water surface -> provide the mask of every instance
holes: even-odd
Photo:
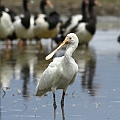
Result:
[[[87,49],[84,47],[78,47],[73,56],[79,66],[79,71],[77,75],[76,79],[73,85],[69,87],[66,94],[65,101],[64,111],[66,120],[119,120],[120,118],[120,72],[119,74],[120,68],[120,45],[117,41],[118,36],[120,33],[120,29],[116,28],[111,29],[98,29],[90,44],[89,48]],[[44,97],[41,98],[34,96],[35,92],[35,88],[39,78],[42,73],[48,65],[50,61],[45,61],[44,56],[50,52],[50,47],[46,47],[50,45],[50,41],[43,40],[44,49],[43,56],[41,56],[39,46],[35,43],[29,44],[25,49],[21,49],[17,48],[16,41],[14,41],[14,47],[7,50],[5,49],[4,42],[1,42],[0,49],[0,76],[1,82],[0,80],[1,90],[1,103],[0,107],[1,111],[1,120],[53,120],[54,116],[52,93],[50,92]],[[57,111],[57,120],[62,120],[62,113],[61,109],[60,102],[62,91],[56,91]],[[64,53],[64,49],[58,52],[56,56],[60,56]]]

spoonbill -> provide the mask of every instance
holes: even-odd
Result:
[[[79,42],[77,35],[73,33],[69,33],[66,37],[65,39],[58,48],[57,48],[51,53],[46,57],[46,61],[47,60],[51,59],[56,52],[63,46],[66,44],[67,44],[66,48],[66,52],[65,52],[64,56],[60,57],[56,57],[49,65],[43,73],[40,78],[36,88],[36,96],[43,96],[46,92],[51,91],[52,91],[53,95],[53,104],[55,110],[57,107],[55,97],[55,93],[57,89],[63,89],[63,92],[61,100],[61,105],[63,108],[64,104],[64,99],[66,91],[68,87],[68,86],[73,84],[77,73],[78,71],[78,66],[74,59],[72,57],[73,52],[74,52],[78,45],[78,41]]]

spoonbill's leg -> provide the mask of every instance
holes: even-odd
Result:
[[[64,110],[64,106],[61,106],[62,114],[62,116],[63,120],[65,120],[65,115]]]
[[[57,108],[55,96],[55,93],[53,93],[53,104],[55,110]]]
[[[63,92],[61,102],[61,107],[65,106],[64,105],[64,103],[65,91],[67,90],[63,90]]]
[[[53,93],[53,100],[54,112],[54,120],[56,120],[56,109],[57,107],[55,97],[55,93]]]

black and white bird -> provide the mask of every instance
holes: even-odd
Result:
[[[45,39],[52,38],[52,39],[59,33],[61,24],[60,15],[54,10],[49,13],[46,12],[45,8],[44,8],[47,3],[46,3],[47,1],[50,5],[50,0],[42,0],[40,6],[40,8],[42,12],[42,14],[38,14],[35,19],[34,33],[35,35],[38,39],[45,38]],[[53,8],[53,5],[51,5],[51,8]],[[41,5],[42,4],[44,5]]]
[[[12,15],[14,14],[11,14],[15,12],[10,11],[7,7],[3,6],[0,6],[0,39],[2,40],[6,40],[6,46],[7,48],[9,44],[9,40],[12,40],[17,37],[15,37],[14,29],[13,20],[13,16]],[[11,44],[12,46],[12,41]]]
[[[83,22],[79,21],[77,25],[71,30],[72,32],[76,33],[76,34],[78,37],[80,41],[79,43],[80,45],[85,44],[87,47],[90,41],[91,41],[93,36],[94,36],[96,29],[96,25],[97,21],[96,16],[94,12],[93,8],[96,3],[95,1],[97,0],[89,0],[88,10],[89,16],[89,17],[86,22]]]
[[[60,57],[56,57],[49,65],[43,73],[40,78],[36,88],[36,96],[43,96],[46,92],[51,91],[52,91],[53,95],[53,104],[55,110],[57,106],[56,104],[55,95],[57,89],[62,89],[63,91],[61,102],[61,106],[64,106],[64,99],[68,86],[73,84],[75,80],[78,70],[78,66],[74,59],[73,60],[72,55],[75,50],[78,46],[78,41],[79,43],[78,37],[73,33],[69,33],[66,37],[62,44],[50,54],[46,57],[46,60],[48,60],[53,57],[53,56],[60,48],[66,44],[66,50],[64,56]]]
[[[29,40],[33,39],[35,37],[34,34],[34,16],[32,16],[28,8],[28,0],[23,0],[23,4],[24,14],[22,14],[16,17],[16,18],[13,24],[14,24],[15,30],[15,31],[17,38],[18,38],[24,41],[24,44],[28,38]]]
[[[73,15],[69,17],[65,23],[64,23],[62,27],[63,27],[63,31],[65,28],[65,34],[64,32],[65,35],[78,24],[79,21],[84,22],[88,21],[87,20],[86,6],[88,6],[88,0],[83,0],[81,4],[81,9],[82,13],[80,14]]]
[[[75,33],[78,37],[80,41],[79,44],[86,44],[88,47],[88,44],[92,38],[96,30],[96,15],[94,14],[93,7],[96,5],[100,6],[100,3],[96,0],[83,0],[82,3],[82,16],[81,14],[79,15],[75,15],[70,17],[62,27],[61,32],[60,38],[58,39],[64,38],[67,34],[71,32]]]
[[[46,9],[45,11],[45,6],[49,6],[52,10],[54,7],[51,1],[49,0],[41,0],[40,4],[39,5],[40,10],[42,14],[47,14]]]

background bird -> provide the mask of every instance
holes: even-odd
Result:
[[[100,6],[101,4],[96,0],[83,0],[81,5],[82,9],[82,14],[76,15],[71,16],[63,25],[61,28],[61,33],[57,38],[56,36],[56,41],[58,40],[59,42],[61,38],[62,40],[67,34],[71,32],[75,33],[78,37],[80,42],[78,43],[82,45],[82,44],[86,44],[87,47],[90,40],[91,40],[96,30],[96,16],[94,12],[93,7],[96,5]]]
[[[41,0],[40,3],[39,8],[40,6],[40,12],[41,10],[42,14],[47,14],[46,9],[45,11],[45,6],[48,6],[53,9],[54,7],[51,1],[49,0]]]
[[[78,45],[78,37],[73,33],[69,33],[61,45],[50,54],[46,57],[46,60],[49,60],[60,48],[66,44],[67,44],[66,51],[64,55],[65,56],[55,58],[49,65],[46,69],[41,76],[38,85],[37,83],[36,92],[36,96],[43,96],[46,92],[51,91],[53,92],[53,100],[54,102],[53,105],[55,109],[57,107],[55,97],[55,93],[57,89],[63,89],[63,92],[61,102],[61,106],[64,106],[64,101],[65,93],[69,85],[72,85],[75,79],[76,75],[78,71],[78,66],[75,61],[72,57],[73,52],[74,52]]]
[[[16,35],[19,40],[20,38],[18,45],[19,47],[22,46],[26,45],[26,40],[29,39],[31,40],[32,39],[36,36],[34,36],[34,30],[33,32],[34,28],[34,16],[31,15],[29,10],[28,7],[28,2],[30,1],[26,0],[23,0],[22,3],[23,8],[24,10],[24,14],[22,14],[16,17],[16,18],[13,24],[14,24],[15,30]]]
[[[53,6],[50,1],[51,0],[42,0],[40,4],[40,9],[42,12],[42,14],[37,14],[35,18],[35,22],[34,26],[35,24],[34,29],[34,33],[37,39],[41,39],[44,38],[46,39],[51,38],[53,40],[57,35],[60,31],[61,21],[59,13],[57,11],[53,10],[48,13],[46,11],[44,7],[46,6],[44,5],[48,5],[49,2],[49,5],[52,9],[53,7]],[[52,43],[51,41],[51,46],[53,46]],[[42,45],[41,42],[40,45]]]
[[[13,18],[13,16],[16,14],[12,11],[11,11],[6,7],[1,5],[0,8],[0,39],[6,41],[6,46],[7,48],[9,44],[9,40],[14,40],[12,39],[16,38],[14,31]],[[11,41],[11,45],[12,47],[12,43]]]

